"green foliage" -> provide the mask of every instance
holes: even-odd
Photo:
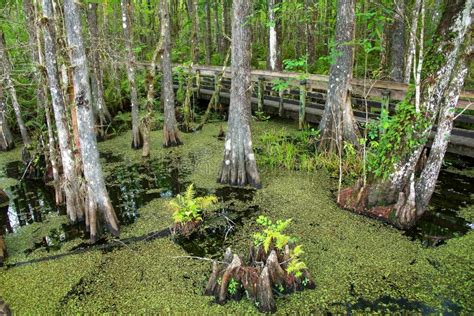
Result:
[[[307,64],[308,57],[309,56],[305,55],[301,57],[296,59],[287,59],[283,60],[284,69],[288,71],[303,72],[307,72],[308,68],[308,62]]]
[[[296,245],[290,252],[290,257],[291,259],[288,264],[287,271],[288,273],[292,273],[294,275],[299,278],[302,276],[302,271],[306,269],[308,269],[307,268],[306,264],[302,261],[301,262],[300,256],[305,253],[302,249],[302,245]]]
[[[279,92],[287,90],[289,87],[289,82],[285,80],[281,79],[276,79],[272,80],[272,85],[273,83],[272,90],[278,92]]]
[[[423,133],[429,126],[429,119],[426,113],[417,112],[414,106],[406,101],[402,101],[397,107],[396,114],[389,117],[387,112],[383,110],[379,121],[368,125],[368,130],[369,144],[367,165],[369,172],[376,177],[381,178],[386,178],[391,172],[395,164],[418,147],[426,142],[426,137],[422,137]]]
[[[291,223],[292,219],[288,219],[284,221],[278,219],[276,223],[274,223],[267,217],[262,215],[256,219],[257,224],[264,227],[263,232],[258,232],[254,234],[254,244],[257,246],[263,246],[264,250],[268,252],[271,244],[273,243],[276,249],[283,250],[288,243],[295,239],[287,235],[283,234],[283,232],[287,227]]]
[[[195,197],[195,193],[193,184],[190,184],[187,189],[184,195],[179,194],[172,200],[168,202],[168,206],[173,212],[173,220],[177,223],[185,223],[193,221],[196,222],[202,221],[203,217],[202,217],[204,209],[205,210],[217,202],[217,197],[213,195],[206,196],[202,197]]]
[[[270,131],[264,132],[260,138],[259,148],[257,157],[259,165],[268,167],[272,169],[281,168],[292,170],[302,170],[310,173],[322,168],[326,169],[334,176],[339,175],[339,166],[340,160],[337,153],[318,152],[317,145],[319,138],[319,131],[315,129],[306,129],[291,135],[282,129],[278,131]],[[361,175],[363,170],[363,166],[360,153],[350,143],[345,143],[344,148],[342,164],[343,175],[351,178],[355,178]]]
[[[263,231],[254,234],[254,242],[255,246],[263,246],[264,251],[268,253],[272,244],[278,251],[283,251],[287,245],[294,244],[296,240],[295,238],[283,233],[292,221],[292,219],[282,220],[277,220],[275,223],[266,216],[261,215],[256,219],[257,224],[263,227]],[[306,264],[300,258],[304,253],[301,245],[297,245],[290,249],[290,257],[286,271],[300,278],[302,275],[303,270],[307,269]]]
[[[229,294],[232,295],[236,294],[240,286],[239,282],[232,278],[229,283],[227,289]]]
[[[272,117],[265,115],[265,113],[263,111],[255,111],[255,116],[254,116],[257,121],[267,121]]]

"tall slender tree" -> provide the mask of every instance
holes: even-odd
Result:
[[[75,105],[77,108],[77,115],[79,132],[81,144],[81,154],[87,189],[88,207],[88,211],[86,214],[86,221],[89,228],[91,241],[95,241],[98,235],[98,223],[97,210],[103,218],[110,232],[114,235],[119,235],[119,230],[118,221],[106,188],[99,157],[96,138],[94,131],[94,126],[91,97],[91,91],[87,61],[82,34],[82,24],[80,11],[75,0],[64,0],[64,11],[67,40],[70,52],[71,64],[73,68],[73,77],[75,96]]]
[[[280,11],[277,10],[281,2],[280,0],[268,0],[269,40],[269,50],[268,65],[268,69],[274,71],[281,71],[281,50],[280,46],[281,30],[281,19],[276,16]]]
[[[338,10],[337,14],[335,48],[335,59],[330,68],[328,88],[326,104],[319,128],[321,135],[321,147],[332,151],[341,146],[343,141],[347,141],[355,145],[358,145],[358,132],[353,113],[351,102],[351,82],[353,74],[354,48],[353,43],[355,32],[355,0],[337,0],[337,6]]]
[[[56,46],[57,40],[54,23],[53,7],[52,0],[42,0],[42,22],[44,39],[45,61],[45,65],[51,96],[55,120],[59,143],[60,152],[63,169],[63,179],[60,186],[64,191],[66,199],[66,207],[69,220],[73,222],[84,219],[84,198],[81,194],[80,178],[78,172],[78,170],[73,152],[73,147],[71,135],[69,128],[64,96],[61,88],[58,74],[57,57],[57,48]]]
[[[24,122],[22,116],[21,109],[20,105],[18,101],[17,94],[13,80],[11,77],[11,66],[9,58],[7,52],[5,39],[3,31],[0,28],[0,69],[1,71],[0,75],[3,79],[5,83],[6,88],[9,92],[12,104],[15,114],[18,126],[21,134],[22,140],[25,146],[28,146],[31,142]]]
[[[248,19],[251,14],[251,0],[233,0],[232,37],[232,76],[228,128],[225,143],[223,160],[218,178],[219,183],[242,186],[249,184],[257,188],[261,187],[255,156],[253,152],[250,126],[251,110],[251,71],[250,67],[251,55],[250,45],[251,43],[251,33]]]
[[[127,75],[129,83],[131,96],[132,122],[132,148],[137,149],[141,148],[143,144],[142,136],[140,131],[139,122],[139,108],[137,87],[135,75],[136,69],[136,61],[133,49],[132,15],[132,2],[129,0],[121,0],[122,24],[127,54],[126,64],[127,70]]]
[[[0,150],[5,151],[9,150],[15,147],[15,145],[13,139],[5,113],[6,103],[5,105],[5,100],[3,92],[3,86],[0,82]]]
[[[404,78],[404,69],[405,43],[405,0],[395,0],[394,3],[394,21],[391,28],[390,55],[390,77],[395,81],[402,82]]]
[[[182,144],[179,137],[175,111],[175,98],[173,88],[171,57],[171,41],[170,26],[169,3],[170,0],[163,0],[160,5],[161,17],[161,38],[163,42],[163,52],[161,56],[162,74],[162,97],[164,101],[164,114],[163,137],[164,137],[163,144],[164,147],[172,147]]]
[[[89,50],[90,51],[91,71],[91,78],[92,96],[94,101],[95,107],[99,121],[99,132],[103,135],[105,125],[112,120],[104,99],[104,94],[103,79],[99,49],[99,37],[97,13],[98,3],[89,2],[87,9],[87,15],[88,27],[90,38],[90,42],[91,46]]]

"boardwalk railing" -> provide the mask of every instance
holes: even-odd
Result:
[[[253,95],[252,102],[255,109],[267,113],[284,117],[291,117],[299,122],[300,127],[305,123],[318,123],[324,110],[328,81],[328,76],[310,74],[303,77],[301,73],[281,72],[274,72],[262,70],[253,70],[251,74],[252,78]],[[365,122],[367,117],[371,119],[377,118],[382,107],[387,109],[393,114],[396,109],[396,104],[404,98],[408,89],[408,85],[389,81],[352,79],[352,103],[356,120],[361,123]],[[216,88],[220,88],[219,97],[221,103],[228,104],[230,96],[231,72],[230,67],[223,73],[222,67],[208,66],[195,66],[191,68],[182,68],[186,71],[197,74],[195,84],[199,98],[209,100]],[[459,154],[474,157],[474,115],[460,113],[456,118],[448,151]],[[462,91],[457,106],[459,112],[466,110],[474,110],[474,91]],[[276,91],[275,86],[286,86],[285,91]],[[222,73],[223,77],[220,86],[216,84]]]

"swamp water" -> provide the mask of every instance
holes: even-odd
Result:
[[[190,182],[186,180],[191,171],[189,164],[183,164],[178,156],[168,159],[154,159],[143,161],[139,163],[123,163],[113,168],[105,179],[108,191],[121,225],[129,225],[137,221],[140,216],[139,208],[151,201],[158,198],[170,198],[185,191]],[[243,220],[258,215],[258,206],[250,206],[239,210],[232,201],[248,202],[252,200],[254,191],[253,189],[223,187],[211,192],[205,189],[196,188],[197,195],[204,195],[213,194],[217,196],[220,205],[214,213],[206,219],[196,232],[187,238],[175,238],[175,242],[181,245],[190,255],[195,256],[217,258],[230,243],[231,237]],[[55,206],[54,193],[54,188],[40,180],[22,179],[19,183],[6,189],[9,200],[0,205],[0,229],[6,233],[16,233],[21,227],[35,223],[41,223],[49,215],[65,215],[65,208]],[[61,248],[62,243],[77,238],[81,238],[85,241],[69,250],[76,252],[90,248],[107,250],[108,241],[104,239],[98,241],[96,245],[92,246],[85,240],[89,237],[84,233],[79,225],[62,224],[60,230],[52,229],[47,236],[35,236],[34,247],[22,250],[27,254],[31,253],[37,249],[44,248],[49,252]],[[132,237],[120,240],[120,244],[127,244],[133,242],[165,237],[172,233],[169,229],[155,232],[151,232],[142,236]],[[23,173],[24,165],[16,160],[5,167],[4,173],[8,178],[20,179]],[[106,162],[122,162],[121,158],[111,153],[103,153],[100,157],[105,158]],[[116,243],[108,245],[112,247],[120,245]]]
[[[108,153],[102,156],[109,162],[118,162],[117,166],[113,168],[106,180],[110,196],[122,223],[131,224],[140,218],[139,208],[156,198],[167,198],[184,191],[189,183],[187,177],[191,171],[189,164],[185,164],[178,158],[171,160],[150,160],[145,163],[122,163],[121,158]],[[417,227],[405,234],[428,245],[438,245],[447,239],[465,234],[471,228],[471,224],[458,215],[459,208],[472,204],[473,181],[471,177],[453,171],[452,166],[442,170],[432,202],[430,214],[421,219]],[[201,188],[196,189],[198,195],[215,194],[223,205],[217,212],[217,216],[210,219],[203,224],[200,231],[187,240],[175,240],[192,256],[203,256],[213,258],[220,258],[225,248],[232,240],[232,234],[244,221],[258,215],[258,205],[248,204],[253,198],[254,190],[224,187],[212,192]],[[7,190],[11,200],[0,209],[0,229],[15,232],[19,227],[36,222],[41,222],[48,213],[64,214],[64,210],[55,207],[53,187],[45,186],[41,181],[25,179]],[[374,301],[368,301],[361,298],[354,292],[355,303],[349,304],[345,303],[340,305],[348,314],[362,312],[368,309],[387,312],[414,311],[422,313],[434,313],[434,309],[420,302],[384,296]],[[87,298],[87,281],[82,280],[68,293],[61,304],[66,304],[70,298]],[[8,177],[19,179],[23,172],[21,163],[16,162],[8,165],[4,171]],[[162,234],[155,232],[146,235],[122,240],[123,243],[169,236],[169,231]],[[459,311],[459,306],[447,300],[442,307],[450,311]],[[60,238],[68,239],[66,232],[69,226],[63,225],[64,231],[59,233]],[[238,201],[244,202],[248,209],[240,210]],[[454,166],[461,171],[474,165]],[[105,249],[105,244],[93,249]],[[72,234],[70,238],[77,238]]]

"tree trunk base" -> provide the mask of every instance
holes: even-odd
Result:
[[[136,136],[135,134],[132,139],[131,146],[131,148],[137,150],[142,148],[143,146],[143,137],[141,132],[139,130]]]
[[[240,257],[233,253],[229,247],[226,251],[223,264],[218,264],[215,260],[212,264],[212,272],[204,292],[205,295],[214,296],[217,303],[224,304],[229,300],[239,300],[246,296],[255,303],[259,311],[265,313],[272,313],[276,312],[276,306],[274,293],[285,294],[289,294],[298,291],[315,288],[315,284],[309,272],[305,268],[302,272],[301,276],[297,277],[285,270],[289,257],[289,246],[283,251],[277,250],[271,247],[269,256],[261,247],[255,249],[252,245],[250,249],[249,263],[245,265]]]
[[[386,195],[383,189],[375,185],[362,186],[358,183],[352,187],[341,190],[338,199],[339,206],[347,210],[373,218],[377,219],[401,229],[409,229],[414,225],[419,217],[416,214],[416,205],[409,192],[399,192],[398,197],[395,203],[387,203],[382,199]],[[375,195],[376,200],[373,199]]]

